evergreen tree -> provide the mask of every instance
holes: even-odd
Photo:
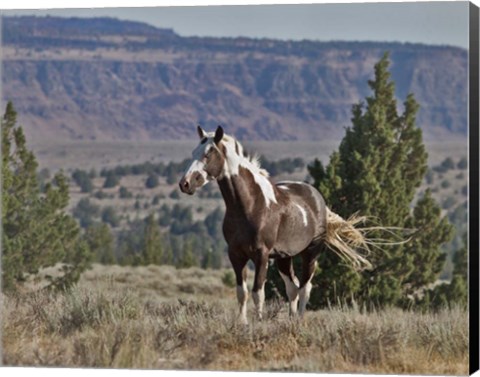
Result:
[[[103,187],[106,188],[110,188],[114,187],[118,185],[120,181],[120,179],[113,171],[109,171],[106,176]]]
[[[62,263],[63,275],[57,278],[51,278],[51,285],[60,288],[67,288],[78,280],[81,272],[88,267],[90,256],[88,248],[80,238],[80,230],[74,219],[65,212],[69,200],[67,179],[63,174],[56,174],[51,183],[46,183],[42,193],[37,182],[37,162],[33,153],[27,149],[25,136],[21,127],[16,126],[16,112],[11,102],[8,102],[1,124],[2,132],[2,281],[4,289],[14,289],[18,284],[23,282],[29,274],[35,274],[42,268],[53,266],[58,263]]]
[[[206,250],[202,257],[201,263],[201,267],[204,269],[212,269],[213,267],[213,250],[211,249],[207,250]]]
[[[178,261],[176,267],[179,268],[187,268],[197,266],[199,265],[198,261],[194,253],[193,248],[193,240],[191,239],[187,239],[184,244],[182,256],[181,257]]]
[[[463,240],[463,246],[455,252],[453,259],[454,267],[452,277],[450,283],[441,284],[425,292],[423,297],[418,300],[419,306],[424,309],[430,308],[439,309],[449,306],[458,305],[465,308],[468,306],[468,261],[467,238],[467,233],[464,233]]]
[[[467,233],[464,233],[463,240],[463,245],[460,249],[455,252],[453,259],[454,266],[453,275],[450,285],[450,294],[451,302],[455,302],[467,308],[468,302],[468,248]]]
[[[222,268],[224,264],[223,262],[224,258],[224,254],[227,248],[223,245],[217,245],[217,243],[213,249],[211,257],[212,263],[212,268],[214,269],[218,269]]]
[[[153,188],[157,187],[159,184],[159,179],[158,175],[154,173],[150,173],[147,178],[146,182],[145,183],[146,188],[150,189]]]
[[[159,227],[152,214],[151,214],[145,220],[146,224],[144,233],[143,258],[143,262],[145,265],[154,264],[161,264],[163,255],[162,250],[162,242]]]
[[[439,246],[451,239],[452,229],[446,219],[442,219],[439,208],[428,193],[416,205],[412,214],[410,206],[427,170],[427,155],[422,139],[422,131],[414,124],[419,106],[411,93],[406,97],[403,114],[398,115],[394,84],[390,79],[388,53],[375,66],[375,78],[368,83],[374,94],[366,99],[366,106],[362,103],[352,106],[352,127],[347,129],[338,151],[334,152],[326,169],[318,160],[309,168],[315,185],[325,197],[329,207],[344,218],[358,212],[378,222],[383,226],[416,229],[410,242],[393,246],[385,246],[383,251],[377,251],[368,256],[375,268],[371,271],[356,272],[338,260],[337,256],[329,251],[321,254],[319,261],[319,273],[312,282],[321,288],[312,292],[312,306],[323,306],[327,302],[347,301],[352,298],[377,306],[401,304],[409,292],[431,282],[437,277],[444,259]],[[375,238],[386,238],[385,233],[373,232],[368,237]]]
[[[114,207],[110,206],[106,206],[102,211],[101,218],[103,222],[108,224],[113,227],[115,227],[119,226],[120,222],[120,218],[118,215],[117,211]]]
[[[114,253],[114,239],[110,230],[109,225],[102,223],[100,224],[93,225],[88,228],[85,233],[85,238],[88,245],[93,255],[96,262],[107,265],[116,263],[116,259]]]
[[[468,165],[468,162],[466,157],[462,157],[458,163],[457,164],[457,168],[462,170],[467,169]]]
[[[89,198],[81,198],[73,210],[73,216],[78,219],[81,227],[86,228],[93,225],[95,221],[94,218],[98,217],[100,210],[98,206],[91,202]]]
[[[174,265],[174,257],[173,253],[172,248],[169,242],[165,242],[164,245],[164,249],[162,255],[162,264],[170,265]]]
[[[93,188],[93,184],[89,175],[87,172],[79,169],[77,169],[72,173],[72,177],[77,185],[80,187],[82,193],[88,193],[92,192]]]
[[[119,197],[122,199],[128,199],[133,197],[133,195],[126,187],[122,186],[119,189]]]

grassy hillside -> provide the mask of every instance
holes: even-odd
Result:
[[[80,284],[69,293],[57,294],[33,290],[17,296],[3,296],[2,330],[3,336],[3,361],[4,365],[177,369],[265,371],[436,374],[466,374],[468,369],[468,313],[458,309],[445,310],[435,314],[423,314],[392,309],[367,314],[355,309],[333,309],[307,313],[304,321],[293,321],[288,318],[286,305],[278,302],[268,302],[266,319],[262,322],[252,321],[247,328],[235,323],[236,311],[234,289],[221,283],[226,271],[205,271],[198,269],[176,270],[170,267],[104,267],[97,265],[82,277]]]

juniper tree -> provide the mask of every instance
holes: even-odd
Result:
[[[162,242],[159,226],[151,213],[145,220],[146,225],[145,226],[142,255],[143,259],[143,264],[147,265],[152,264],[157,264],[157,265],[162,263]]]
[[[114,252],[114,239],[112,234],[108,225],[104,223],[97,223],[88,227],[85,232],[85,239],[92,253],[94,260],[99,263],[107,265],[116,263],[116,260]]]
[[[199,265],[197,257],[195,256],[194,249],[194,241],[191,237],[186,239],[183,245],[183,248],[181,256],[177,262],[176,267],[180,269],[183,268],[197,267]]]
[[[38,166],[35,156],[26,146],[26,140],[22,128],[16,125],[17,114],[11,102],[8,102],[1,124],[2,132],[2,281],[4,289],[14,289],[18,284],[23,282],[29,274],[35,274],[42,268],[61,263],[63,275],[50,281],[54,287],[66,288],[78,280],[81,272],[88,266],[90,254],[86,244],[80,239],[80,230],[75,220],[65,212],[69,200],[67,179],[62,173],[56,174],[52,181],[47,183],[41,191],[37,181],[37,170]]]
[[[383,226],[415,229],[409,242],[392,246],[385,246],[383,251],[376,251],[369,257],[375,269],[358,273],[352,271],[349,266],[340,263],[334,253],[323,253],[320,258],[320,270],[313,282],[321,287],[312,293],[312,302],[321,305],[327,301],[347,300],[353,297],[363,302],[380,306],[401,304],[410,292],[436,280],[445,259],[439,247],[452,238],[452,228],[446,219],[442,218],[440,209],[429,193],[416,203],[412,213],[411,208],[416,192],[427,170],[427,153],[423,143],[421,129],[416,126],[416,117],[419,107],[412,93],[406,97],[403,114],[398,114],[394,83],[390,79],[388,53],[375,66],[375,78],[367,83],[373,92],[372,96],[366,98],[366,104],[360,103],[353,106],[352,115],[352,127],[348,128],[337,152],[333,153],[326,169],[317,161],[309,168],[315,185],[322,193],[331,209],[345,218],[357,212],[370,218]],[[385,234],[373,232],[371,238],[390,238]],[[336,288],[332,289],[333,281]]]
[[[454,269],[450,283],[437,285],[434,288],[424,292],[424,296],[419,300],[419,305],[424,309],[432,307],[435,309],[441,309],[447,306],[455,306],[457,305],[466,308],[468,304],[468,260],[467,237],[467,233],[464,233],[463,238],[463,246],[455,252],[453,259]]]

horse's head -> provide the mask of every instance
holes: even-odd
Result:
[[[223,172],[225,159],[224,155],[219,148],[219,144],[225,134],[221,126],[218,126],[215,132],[206,133],[199,125],[197,129],[200,139],[200,143],[192,152],[193,159],[179,183],[181,191],[190,195],[193,195],[196,189],[219,177]]]

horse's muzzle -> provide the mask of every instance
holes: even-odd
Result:
[[[195,192],[195,187],[192,186],[190,182],[190,180],[185,177],[184,177],[180,180],[179,184],[180,190],[184,193],[191,195]]]
[[[190,174],[188,174],[181,179],[179,183],[180,190],[184,193],[191,195],[193,195],[196,189],[204,185],[205,181],[205,179],[200,172],[194,172]]]

